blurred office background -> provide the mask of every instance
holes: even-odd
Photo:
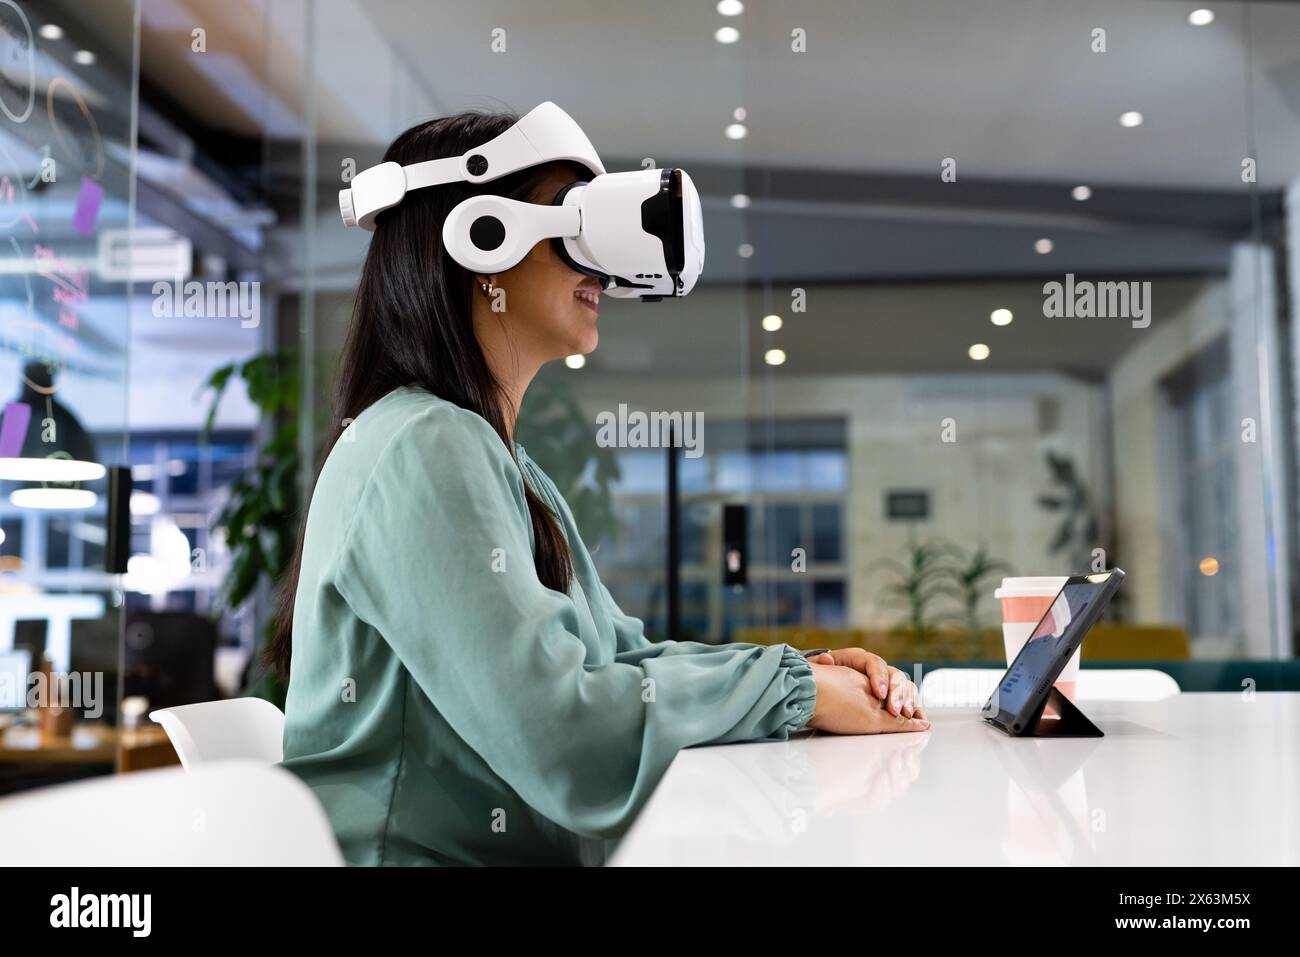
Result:
[[[773,3],[669,0],[653,5],[395,0],[0,0],[0,319],[3,323],[0,542],[0,790],[171,760],[145,710],[242,692],[280,693],[251,667],[328,422],[331,380],[368,234],[341,227],[335,193],[407,126],[465,108],[526,110],[550,98],[579,120],[611,170],[681,165],[703,194],[708,255],[701,284],[682,302],[604,302],[596,354],[544,369],[525,407],[519,438],[567,492],[612,593],[656,637],[870,646],[898,664],[996,661],[1003,655],[995,590],[1002,575],[1056,575],[1118,565],[1129,573],[1119,604],[1084,651],[1095,662],[1156,661],[1191,691],[1296,686],[1297,422],[1295,308],[1300,268],[1300,4],[1000,0]],[[598,446],[595,416],[620,409],[703,415],[702,456]],[[14,689],[47,656],[52,670],[106,675],[103,714],[45,726]],[[106,478],[22,471],[31,455],[132,471],[129,571],[105,572]],[[1150,283],[1148,319],[1047,317],[1043,284]],[[257,283],[256,316],[167,315],[154,283]]]

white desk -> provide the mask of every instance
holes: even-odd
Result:
[[[1213,865],[1300,865],[1300,693],[1258,693],[1249,701],[1239,693],[1185,693],[1156,703],[1080,702],[1082,708],[1107,736],[1089,739],[1010,738],[981,721],[976,709],[931,709],[931,732],[851,737],[803,733],[786,742],[747,743],[681,751],[611,860],[612,865],[988,865],[992,864]]]

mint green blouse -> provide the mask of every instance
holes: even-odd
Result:
[[[600,863],[608,840],[621,836],[680,749],[696,745],[784,738],[807,723],[815,703],[815,680],[805,659],[790,646],[647,641],[641,621],[623,614],[603,585],[558,489],[517,444],[517,456],[529,484],[558,516],[572,552],[575,575],[568,595],[545,587],[537,578],[522,476],[504,444],[483,418],[421,391],[405,388],[390,393],[354,420],[323,466],[310,507],[294,618],[292,667],[286,706],[283,764],[310,785],[326,809],[346,860],[353,865]]]

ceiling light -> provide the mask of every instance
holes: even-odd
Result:
[[[781,329],[783,324],[782,318],[779,315],[771,314],[766,316],[762,320],[762,328],[768,332],[775,332]]]
[[[1126,128],[1134,128],[1140,126],[1144,121],[1143,114],[1137,111],[1129,111],[1120,115],[1119,120],[1120,125]]]
[[[764,356],[764,360],[766,364],[774,366],[782,365],[786,360],[786,353],[782,350],[778,348],[774,348],[767,351]]]
[[[0,459],[0,479],[21,482],[47,482],[64,483],[94,481],[104,477],[107,468],[96,462],[67,458],[7,457]]]
[[[1013,320],[1013,315],[1012,311],[1006,308],[999,308],[992,311],[990,315],[990,321],[997,326],[1005,326],[1010,324]]]
[[[130,496],[130,510],[132,515],[149,516],[157,514],[161,508],[161,502],[158,496],[148,492],[133,490]]]
[[[574,370],[584,368],[586,361],[585,356],[578,354],[567,356],[565,362],[567,367]]]
[[[747,116],[747,110],[743,107],[737,107],[733,112],[733,119],[738,122],[742,122],[746,120]]]
[[[38,31],[38,35],[45,40],[54,41],[61,39],[64,35],[63,29],[57,25],[50,23],[41,26]]]
[[[725,134],[728,139],[737,140],[745,138],[747,134],[747,128],[741,123],[734,123],[729,125],[725,129]]]
[[[754,252],[754,247],[748,243],[743,243],[738,246],[737,253],[741,258],[749,258],[753,256]]]
[[[739,32],[736,28],[729,26],[722,26],[715,33],[715,40],[722,44],[732,44],[738,41],[740,36]]]
[[[83,49],[75,52],[73,56],[74,62],[84,66],[88,66],[94,64],[96,60],[95,54],[88,50]]]
[[[1213,11],[1207,8],[1200,8],[1190,12],[1188,16],[1188,23],[1193,26],[1205,26],[1210,24],[1215,20],[1215,15]]]
[[[98,500],[95,493],[84,489],[35,487],[26,487],[13,490],[9,497],[11,504],[20,508],[43,509],[85,509],[93,507]]]
[[[1092,192],[1089,186],[1084,185],[1080,185],[1073,188],[1071,192],[1072,198],[1077,201],[1086,201],[1091,198]]]
[[[982,361],[988,358],[990,354],[990,348],[985,344],[981,343],[977,343],[970,346],[968,354],[971,359],[977,361]]]
[[[744,6],[741,0],[720,0],[716,8],[719,15],[726,16],[738,16],[743,12]]]
[[[1048,238],[1039,238],[1034,245],[1034,249],[1036,253],[1043,255],[1051,253],[1054,247],[1053,241]]]
[[[734,208],[741,209],[749,208],[750,202],[750,197],[743,193],[737,193],[731,197],[731,204]]]

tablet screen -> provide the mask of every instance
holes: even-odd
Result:
[[[986,714],[996,714],[999,710],[1019,714],[1044,677],[1055,667],[1057,661],[1069,653],[1073,637],[1071,623],[1078,620],[1098,597],[1104,587],[1102,583],[1070,582],[1065,585],[1004,676],[996,692],[985,708]]]

